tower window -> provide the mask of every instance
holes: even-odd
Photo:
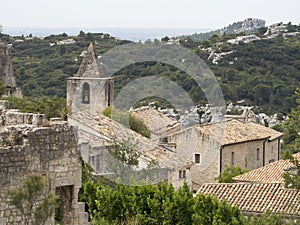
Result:
[[[89,84],[85,82],[83,85],[82,90],[83,88],[82,95],[82,103],[85,104],[89,104],[90,102],[90,86]]]

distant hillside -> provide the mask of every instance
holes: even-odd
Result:
[[[191,34],[193,35],[187,35],[176,37],[181,39],[185,39],[189,38],[195,41],[202,41],[207,40],[211,37],[215,35],[220,36],[224,34],[236,34],[243,33],[248,34],[253,33],[259,29],[261,29],[266,26],[265,25],[265,21],[260,19],[249,18],[243,21],[235,22],[223,28],[219,29],[210,32]]]
[[[97,53],[99,55],[108,50],[118,45],[129,42],[119,40],[107,34],[97,33],[86,33],[82,32],[76,36],[68,36],[65,34],[48,36],[44,38],[40,38],[28,36],[12,37],[4,34],[0,34],[0,38],[10,47],[17,84],[22,87],[23,95],[29,97],[51,96],[66,97],[66,79],[76,73],[82,60],[85,51],[90,42],[94,42]]]
[[[245,104],[258,106],[257,110],[269,113],[281,112],[286,113],[295,105],[293,95],[296,88],[300,86],[300,26],[279,23],[272,26],[257,30],[255,34],[247,35],[242,33],[236,34],[224,34],[220,36],[215,35],[204,41],[198,41],[188,38],[183,38],[175,41],[171,39],[168,44],[179,43],[184,46],[191,49],[203,59],[210,67],[219,81],[227,102],[234,102],[245,99]],[[32,37],[13,37],[0,33],[0,38],[7,44],[11,46],[11,50],[17,84],[22,87],[23,95],[29,97],[51,96],[66,97],[66,79],[76,73],[78,69],[85,51],[90,42],[94,42],[97,55],[101,55],[110,48],[129,42],[117,39],[107,34],[81,33],[76,36],[69,36],[65,34],[48,36],[43,39]],[[146,62],[127,66],[115,74],[115,94],[128,82],[137,78],[153,75],[160,75],[176,82],[187,91],[197,104],[203,104],[207,101],[201,90],[189,76],[173,67],[155,62]],[[231,29],[238,30],[240,24]]]

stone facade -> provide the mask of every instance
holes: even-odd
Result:
[[[280,147],[280,141],[282,133],[273,130],[257,124],[240,122],[236,120],[231,120],[224,122],[199,126],[195,126],[167,136],[165,145],[172,147],[177,154],[177,157],[185,161],[192,161],[193,163],[190,169],[192,182],[197,184],[206,183],[212,183],[216,182],[215,178],[224,170],[226,165],[238,166],[242,168],[250,170],[259,168],[280,159],[281,152]],[[221,128],[224,131],[220,132]]]
[[[77,202],[79,189],[81,186],[81,168],[80,155],[77,146],[76,129],[66,124],[66,122],[57,122],[47,123],[43,115],[38,115],[25,113],[21,113],[15,110],[2,110],[1,115],[0,136],[0,225],[12,225],[16,224],[21,225],[25,223],[21,218],[21,214],[15,207],[10,204],[10,198],[9,191],[21,185],[23,180],[32,174],[36,174],[44,176],[46,180],[46,193],[53,193],[60,196],[60,212],[63,224],[74,225],[87,224],[87,216],[84,212],[84,204]],[[54,217],[49,219],[47,224],[54,225]]]

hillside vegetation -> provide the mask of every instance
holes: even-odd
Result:
[[[269,113],[281,112],[285,114],[295,105],[294,92],[300,85],[300,35],[296,32],[300,31],[300,27],[287,23],[286,30],[276,35],[272,33],[266,34],[269,28],[260,28],[254,33],[258,39],[250,42],[243,41],[229,42],[232,40],[245,37],[245,33],[214,35],[207,40],[199,41],[183,36],[179,41],[181,45],[191,49],[207,63],[219,81],[226,101],[231,102],[246,100],[244,104],[257,106],[257,110]],[[65,34],[48,36],[43,39],[32,37],[13,37],[0,33],[0,38],[7,44],[11,44],[11,50],[17,82],[22,88],[24,96],[31,98],[46,96],[51,97],[55,96],[64,98],[66,94],[66,79],[76,73],[83,58],[82,52],[86,50],[89,43],[94,41],[97,55],[101,55],[106,51],[120,44],[129,43],[114,38],[106,34],[96,34],[80,32],[77,36],[69,37]],[[137,78],[153,75],[158,75],[170,79],[183,87],[197,104],[205,104],[206,100],[201,90],[192,79],[183,72],[174,67],[156,62],[145,62],[127,66],[115,74],[115,93],[118,94],[119,90],[127,83]],[[294,35],[284,35],[291,33]],[[71,43],[66,42],[71,39]]]

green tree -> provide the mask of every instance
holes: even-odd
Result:
[[[289,119],[284,123],[283,128],[284,135],[283,136],[283,149],[286,150],[290,151],[292,153],[296,153],[300,151],[300,89],[298,88],[295,93],[297,106],[291,110],[291,113],[287,115]]]
[[[4,83],[1,81],[0,82],[0,96],[4,95],[6,91],[6,87]],[[1,30],[0,28],[0,32],[1,34]]]
[[[38,175],[32,175],[24,180],[24,187],[18,187],[10,192],[11,200],[11,204],[13,205],[20,211],[22,218],[26,225],[41,225],[45,224],[50,217],[53,216],[56,206],[57,201],[57,197],[53,194],[45,195],[44,191],[45,187],[45,177]]]
[[[288,188],[293,188],[299,190],[300,190],[300,164],[298,159],[292,155],[290,151],[285,151],[283,154],[283,158],[290,161],[294,166],[294,167],[289,168],[288,171],[283,174],[283,176],[285,183],[285,187]]]
[[[220,183],[233,183],[233,177],[240,175],[246,172],[248,172],[248,170],[243,169],[239,167],[240,166],[235,167],[232,165],[229,166],[225,165],[225,167],[224,171],[220,173],[220,175],[215,179]]]

